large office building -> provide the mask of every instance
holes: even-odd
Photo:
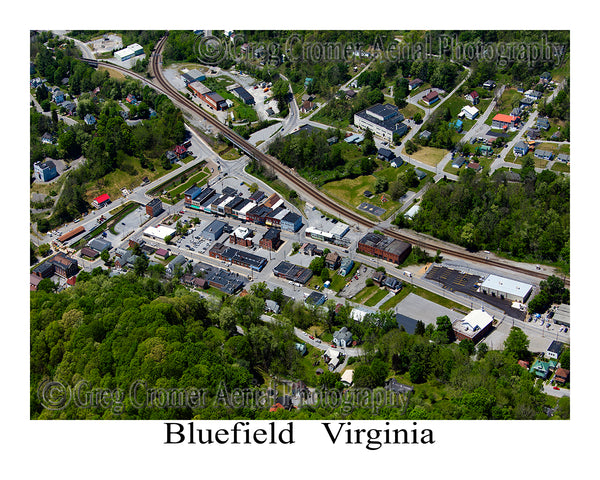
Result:
[[[408,243],[379,234],[375,233],[367,233],[358,243],[357,251],[361,253],[365,253],[388,261],[396,264],[400,264],[407,258],[411,251],[412,247]]]
[[[393,141],[393,134],[396,133],[401,136],[408,132],[408,127],[403,123],[404,117],[398,110],[396,106],[389,104],[377,104],[359,112],[354,115],[354,124],[361,129],[369,129],[376,135],[386,140]]]

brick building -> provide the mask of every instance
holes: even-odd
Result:
[[[400,264],[407,258],[410,253],[412,248],[410,244],[380,234],[372,233],[367,233],[358,243],[357,251],[361,253],[365,253],[388,261],[396,264]]]

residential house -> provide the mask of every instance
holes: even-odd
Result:
[[[406,394],[414,392],[414,388],[410,386],[403,384],[399,382],[394,378],[393,378],[385,382],[385,389],[389,391],[393,392],[397,394]]]
[[[420,78],[416,78],[412,80],[408,83],[409,91],[411,91],[418,88],[419,87],[424,84],[423,80],[419,79]]]
[[[384,160],[389,162],[395,158],[395,154],[391,150],[384,148],[379,148],[377,154],[377,158],[381,160]]]
[[[536,127],[540,128],[547,131],[550,127],[550,123],[548,119],[549,118],[538,117],[536,120]]]
[[[460,168],[461,166],[467,162],[467,160],[466,158],[462,156],[458,156],[453,160],[452,167],[456,168]]]
[[[522,156],[527,154],[529,150],[529,145],[522,141],[520,141],[513,147],[513,151],[516,157],[517,156]]]
[[[341,258],[337,252],[332,251],[326,255],[325,259],[325,263],[326,267],[332,270],[333,270],[337,269],[340,264],[341,260]]]
[[[429,140],[431,136],[431,132],[427,130],[424,130],[424,131],[420,133],[419,137],[425,140]]]
[[[472,91],[472,92],[466,95],[465,98],[465,99],[469,101],[474,105],[478,104],[480,99],[479,95],[476,91]]]
[[[309,101],[304,101],[299,109],[301,113],[307,113],[313,110],[315,107],[314,103]]]
[[[186,257],[180,254],[175,257],[166,267],[166,271],[169,275],[173,275],[175,272],[178,265],[182,267],[183,269],[183,267],[187,261]]]
[[[474,162],[470,162],[467,166],[467,168],[471,169],[477,172],[479,172],[482,168],[483,167],[479,164],[481,163]]]
[[[345,327],[343,327],[339,330],[333,333],[333,342],[336,346],[344,348],[350,346],[352,342],[352,333]]]
[[[554,157],[554,153],[550,151],[548,151],[538,148],[536,148],[534,152],[534,156],[537,158],[549,161]]]
[[[94,115],[90,114],[86,114],[84,117],[84,122],[88,125],[92,125],[96,124],[96,119]]]
[[[527,90],[524,94],[526,98],[530,98],[534,100],[535,101],[537,101],[542,98],[543,94],[544,93],[534,90]]]
[[[470,120],[474,120],[478,115],[479,114],[479,110],[474,106],[464,106],[461,110],[460,114],[464,114],[465,117]]]
[[[495,89],[496,84],[495,82],[491,80],[487,80],[487,81],[483,83],[482,87],[488,90],[492,90],[494,87]]]
[[[532,98],[526,97],[525,97],[521,99],[519,105],[523,108],[531,107],[535,102]]]
[[[60,104],[65,101],[65,95],[61,90],[57,89],[58,90],[54,91],[52,96],[53,98],[53,100],[57,105]]]
[[[41,138],[41,142],[44,144],[54,144],[55,142],[55,141],[53,137],[49,132],[45,132],[42,136]]]
[[[570,370],[562,368],[558,368],[555,373],[554,377],[553,378],[554,381],[561,384],[565,384],[569,379]]]
[[[276,314],[280,312],[280,307],[278,303],[272,300],[268,299],[265,302],[265,310],[268,312],[272,312]]]
[[[530,368],[530,373],[535,373],[536,376],[543,379],[547,378],[551,370],[555,368],[557,364],[556,360],[543,361],[538,359],[534,363]]]
[[[528,141],[532,141],[538,139],[540,136],[540,130],[535,128],[531,128],[533,129],[529,129],[526,134]]]
[[[561,153],[561,154],[558,155],[556,159],[563,162],[568,163],[570,162],[570,155]]]
[[[354,265],[354,261],[350,258],[346,257],[341,260],[341,262],[339,272],[340,276],[345,276],[349,274],[352,269]]]
[[[440,100],[438,92],[431,89],[428,93],[423,96],[422,100],[426,105],[430,106]]]
[[[165,153],[165,154],[170,163],[172,164],[178,161],[178,158],[174,151],[170,150],[166,152]]]

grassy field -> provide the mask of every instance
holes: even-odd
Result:
[[[555,162],[551,168],[551,170],[562,173],[570,173],[570,166],[562,162],[558,161],[559,162]]]
[[[355,295],[352,297],[352,301],[358,303],[363,303],[378,291],[380,287],[376,285],[372,285],[374,286],[366,287],[364,288]]]
[[[210,173],[206,168],[202,171],[192,176],[188,181],[173,189],[168,192],[174,196],[179,195],[192,186],[196,184],[200,186],[204,185],[207,181],[207,177],[209,177]]]
[[[384,288],[382,288],[364,302],[365,306],[373,307],[383,299],[389,292]]]
[[[421,147],[418,151],[410,155],[410,157],[431,166],[436,166],[443,158],[448,152],[448,150],[431,147]],[[408,155],[404,149],[402,154]]]

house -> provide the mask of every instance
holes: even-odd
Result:
[[[313,110],[315,107],[314,103],[309,101],[304,101],[299,109],[301,113],[307,113]]]
[[[377,154],[377,158],[381,160],[384,160],[389,162],[391,161],[395,158],[395,154],[391,150],[384,148],[379,148]]]
[[[347,386],[351,386],[353,382],[353,378],[354,370],[349,370],[349,369],[344,371],[344,372],[341,376],[341,382],[347,385]]]
[[[174,151],[170,150],[164,153],[168,161],[172,164],[178,161],[178,158]]]
[[[555,340],[553,340],[547,349],[545,353],[546,358],[558,359],[562,351],[564,344],[565,343]]]
[[[543,94],[544,93],[534,90],[527,90],[524,94],[526,98],[530,98],[535,101],[536,101],[542,98]]]
[[[425,140],[429,140],[431,136],[431,132],[427,130],[425,130],[421,133],[420,133],[419,137]]]
[[[381,286],[385,277],[385,273],[381,271],[375,271],[371,278],[372,278],[373,282],[380,286]]]
[[[387,288],[391,291],[393,292],[397,292],[401,290],[403,285],[401,281],[394,277],[388,276],[386,275],[384,279],[383,278],[382,286]]]
[[[511,115],[502,114],[498,114],[493,117],[492,122],[492,128],[502,129],[504,130],[509,128],[514,128],[518,125],[519,121],[519,117],[515,117]]]
[[[449,128],[451,128],[455,129],[458,133],[462,132],[463,124],[462,120],[458,119],[454,120],[456,121],[452,121],[448,123]]]
[[[548,119],[549,118],[542,118],[538,117],[536,120],[536,127],[540,128],[546,131],[550,128],[550,123]]]
[[[48,132],[47,132],[43,134],[41,138],[41,142],[44,144],[54,144],[55,142],[55,141],[52,135]]]
[[[409,91],[411,91],[420,87],[424,83],[423,80],[419,79],[420,78],[416,78],[412,80],[408,83]]]
[[[175,257],[166,267],[166,272],[171,275],[175,274],[176,267],[179,265],[183,267],[183,265],[187,262],[187,258],[184,256],[180,254]]]
[[[336,346],[344,348],[351,345],[352,341],[352,333],[345,327],[343,327],[339,330],[333,333],[333,342]]]
[[[570,162],[570,155],[566,154],[559,154],[556,159],[563,162],[568,163]]]
[[[458,157],[457,157],[453,160],[452,167],[456,168],[460,168],[463,164],[467,163],[467,159],[465,157],[461,156],[460,156]]]
[[[301,356],[305,355],[307,353],[307,349],[306,344],[297,342],[295,342],[295,349],[299,352]]]
[[[354,265],[354,261],[351,259],[347,257],[346,257],[341,260],[341,262],[339,271],[339,275],[344,276],[348,275],[352,269]]]
[[[331,251],[333,252],[328,253],[325,258],[325,263],[326,267],[332,270],[333,270],[337,269],[340,263],[341,259],[341,258],[337,252]]]
[[[37,291],[38,286],[40,282],[42,279],[43,278],[32,273],[30,275],[30,291]]]
[[[354,90],[350,89],[344,92],[347,99],[351,99],[355,97],[357,94]]]
[[[91,114],[86,114],[84,117],[84,122],[88,125],[94,125],[96,122],[95,116]]]
[[[181,159],[186,157],[188,153],[186,147],[182,145],[176,145],[173,150],[178,159]]]
[[[548,151],[538,148],[536,148],[534,152],[534,156],[537,158],[549,161],[554,157],[554,153],[550,151]]]
[[[424,95],[422,99],[425,104],[429,106],[430,106],[440,100],[438,92],[433,90],[431,90],[426,94]]]
[[[521,116],[523,112],[523,108],[521,107],[516,107],[511,111],[510,115],[517,117],[519,117]]]
[[[478,115],[479,114],[479,110],[474,106],[464,106],[461,110],[460,114],[464,114],[465,117],[470,120],[474,120]]]
[[[563,384],[567,382],[569,378],[570,370],[562,368],[558,368],[555,373],[553,380],[558,383]]]
[[[328,365],[328,369],[331,371],[335,370],[340,363],[340,358],[341,352],[335,349],[330,347],[325,352],[323,355],[325,361]]]
[[[529,145],[522,141],[520,141],[513,147],[513,151],[516,157],[517,156],[523,156],[527,154],[529,150]]]
[[[468,162],[470,163],[466,166],[472,170],[474,170],[477,172],[483,168],[480,163],[474,162]]]
[[[532,141],[538,139],[540,136],[540,130],[535,128],[531,128],[533,129],[529,129],[526,134],[528,141]]]
[[[540,82],[544,84],[550,83],[552,79],[552,75],[548,72],[543,72],[540,76]]]
[[[519,360],[518,363],[518,365],[525,369],[529,370],[530,366],[530,363],[524,360]]]
[[[339,139],[338,138],[337,136],[334,136],[327,139],[327,141],[328,145],[330,146],[337,143]]]
[[[272,300],[268,299],[265,302],[265,310],[268,312],[272,312],[276,314],[280,312],[280,307],[278,303]]]
[[[157,256],[162,258],[163,259],[167,259],[170,255],[169,251],[165,249],[161,248],[160,248],[156,250],[154,254]]]
[[[35,89],[42,85],[43,84],[43,80],[41,78],[37,77],[30,80],[30,87]]]
[[[70,101],[66,101],[62,103],[61,108],[65,108],[67,115],[71,116],[75,114],[77,107],[77,106],[74,102]]]
[[[427,175],[426,173],[421,170],[417,168],[416,170],[415,168],[415,173],[420,181],[424,179]]]
[[[480,145],[477,150],[483,155],[488,156],[492,154],[493,154],[493,150],[491,146],[487,145]]]
[[[530,368],[529,372],[535,374],[538,378],[546,379],[551,370],[555,368],[557,364],[556,360],[543,361],[538,359],[534,363]]]
[[[130,93],[131,94],[128,94],[125,100],[127,103],[135,105],[137,102],[137,100],[135,96],[134,95]]]
[[[40,181],[45,182],[49,181],[58,176],[55,163],[51,160],[47,160],[43,162],[34,162],[34,175],[36,180]]]
[[[479,95],[476,91],[472,91],[472,92],[466,95],[465,98],[465,99],[469,101],[474,105],[478,104],[480,99]]]
[[[488,90],[492,90],[496,85],[496,83],[491,80],[487,80],[487,81],[483,83],[482,87]]]
[[[519,104],[521,108],[531,107],[535,102],[534,100],[528,97],[525,97],[521,99]]]
[[[64,93],[60,90],[55,90],[57,91],[54,91],[52,96],[53,98],[53,100],[57,105],[60,104],[65,101],[65,97]]]

